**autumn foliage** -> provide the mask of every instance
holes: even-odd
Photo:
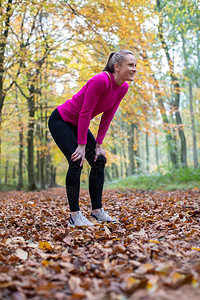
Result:
[[[133,299],[162,299],[199,299],[200,295],[199,285],[200,269],[199,220],[200,191],[196,189],[185,191],[173,191],[175,192],[128,190],[124,192],[113,190],[104,192],[103,206],[120,221],[115,224],[96,224],[92,227],[71,229],[67,226],[69,215],[64,188],[59,188],[35,193],[31,192],[5,192],[0,194],[0,209],[1,213],[0,224],[0,299],[13,299],[17,300],[32,299],[103,299]],[[88,192],[82,190],[80,202],[82,211],[90,218],[90,204]]]

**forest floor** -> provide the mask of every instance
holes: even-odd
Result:
[[[92,227],[72,229],[68,227],[69,213],[64,188],[56,188],[38,192],[19,192],[13,191],[0,193],[0,299],[22,300],[31,299],[37,300],[44,299],[60,300],[71,299],[106,300],[165,300],[178,299],[183,300],[194,299],[200,299],[200,228],[199,224],[200,210],[200,190],[196,188],[185,191],[181,190],[167,192],[163,191],[121,190],[104,190],[103,206],[110,214],[120,220],[115,224],[96,224]],[[80,198],[81,209],[86,215],[90,220],[90,204],[88,191],[82,190]]]

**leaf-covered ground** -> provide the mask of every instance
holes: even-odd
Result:
[[[58,299],[124,300],[128,299],[137,300],[143,300],[200,299],[200,225],[199,221],[200,213],[200,191],[196,189],[185,191],[164,192],[158,191],[153,192],[133,191],[122,192],[118,191],[104,191],[103,207],[120,220],[117,224],[97,224],[93,227],[72,229],[68,227],[68,207],[66,203],[65,190],[60,188],[39,192],[0,192],[0,299],[22,300],[27,299]],[[81,208],[90,219],[90,204],[88,192],[81,191]]]

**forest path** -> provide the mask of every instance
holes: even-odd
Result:
[[[71,229],[67,226],[69,218],[69,212],[64,188],[55,188],[44,191],[38,192],[0,192],[0,299],[12,299],[16,300],[33,299],[81,299],[102,300],[106,299],[121,300],[129,299],[136,300],[151,300],[190,299],[200,299],[200,231],[199,227],[200,205],[200,191],[196,189],[184,191],[180,190],[171,192],[158,191],[114,190],[105,190],[103,196],[103,207],[113,216],[120,220],[115,224],[96,224],[92,227]],[[88,191],[82,190],[80,197],[80,208],[90,220],[90,204]]]

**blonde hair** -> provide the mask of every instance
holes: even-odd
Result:
[[[107,72],[114,73],[114,64],[116,64],[116,63],[120,65],[122,64],[125,58],[125,56],[129,54],[134,55],[132,51],[128,50],[120,50],[116,52],[111,52],[108,57],[108,59],[106,65],[103,70],[104,72],[107,71]]]

